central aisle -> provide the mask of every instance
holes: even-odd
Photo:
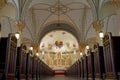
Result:
[[[78,80],[78,79],[74,77],[75,78],[71,77],[67,77],[63,75],[55,75],[57,76],[49,77],[44,77],[40,80]]]

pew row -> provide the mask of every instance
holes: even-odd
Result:
[[[93,79],[94,80],[95,79],[94,70],[94,58],[93,54],[95,53],[91,52],[91,50],[88,50],[87,54],[88,66],[88,77],[89,79]]]
[[[15,76],[16,62],[17,48],[17,40],[14,34],[9,34],[9,36],[7,37],[2,37],[0,43],[0,80],[15,80]]]
[[[88,80],[86,79],[88,79],[88,60],[86,55],[84,55],[83,60],[83,65],[84,75],[84,79]]]
[[[109,32],[110,33],[106,33],[103,39],[103,48],[104,54],[105,68],[105,78],[107,79],[116,80],[120,80],[120,37],[118,36],[111,36],[113,35]]]
[[[104,63],[104,58],[103,54],[104,56],[103,51],[103,47],[101,45],[100,47],[98,43],[97,42],[94,46],[94,55],[93,53],[94,59],[94,68],[95,72],[94,70],[95,78],[98,79],[104,79],[105,70]]]
[[[26,50],[27,50],[25,45],[23,43],[19,48],[18,46],[17,52],[17,56],[16,69],[16,76],[17,80],[26,79],[26,75],[27,61],[27,55]]]

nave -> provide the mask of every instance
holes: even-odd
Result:
[[[27,54],[26,51],[26,46],[22,44],[21,47],[17,47],[17,39],[15,36],[15,34],[9,34],[9,36],[5,38],[2,37],[0,41],[0,80],[21,80],[23,79],[28,80],[32,79],[33,80],[40,80],[41,78],[47,80],[49,79],[54,80],[61,80],[59,79],[65,80],[69,79],[73,80],[78,79],[85,79],[90,80],[88,79],[97,80],[119,80],[120,78],[120,61],[119,63],[120,57],[119,53],[120,51],[120,43],[117,41],[120,41],[120,37],[118,36],[112,36],[112,34],[110,33],[106,33],[103,39],[103,47],[101,46],[97,43],[94,45],[93,51],[92,52],[90,48],[87,52],[87,55],[84,55],[71,65],[68,69],[61,72],[62,71],[56,71],[49,67],[49,66],[39,59],[37,55],[32,55],[32,53],[30,50]],[[56,74],[64,75],[66,76],[56,76]],[[76,77],[72,77],[70,76],[78,76]],[[44,77],[42,76],[46,76],[46,77]],[[47,76],[51,76],[49,77],[47,77]],[[57,73],[58,72],[60,73]]]
[[[0,0],[0,80],[120,80],[120,0]]]

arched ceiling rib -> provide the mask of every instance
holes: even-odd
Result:
[[[70,26],[70,25],[62,23],[59,24],[55,23],[57,24],[53,24],[49,25],[45,28],[44,29],[39,35],[39,43],[43,37],[49,32],[55,30],[63,30],[67,31],[71,33],[75,36],[78,41],[79,42],[80,37],[76,35],[78,35],[78,34],[75,30],[75,29]]]
[[[81,37],[80,34],[81,34],[80,31],[82,24],[86,24],[85,23],[81,23],[82,19],[83,19],[82,16],[87,16],[83,14],[85,13],[83,13],[85,8],[87,9],[85,10],[90,10],[90,7],[87,1],[88,0],[68,0],[70,1],[64,0],[50,0],[52,1],[44,0],[33,0],[30,5],[29,8],[30,11],[31,9],[32,13],[32,23],[29,24],[34,25],[31,27],[34,27],[33,32],[35,33],[32,35],[36,35],[37,40],[39,36],[38,33],[39,35],[42,31],[43,32],[45,25],[50,24],[58,23],[58,16],[59,18],[60,23],[63,23],[68,24],[73,26],[75,31],[76,31],[79,36],[80,37]],[[29,17],[28,16],[27,18],[28,14],[26,15],[26,19],[27,21]],[[26,21],[28,23],[30,22]],[[59,9],[60,7],[60,9],[60,12]],[[52,10],[57,10],[55,11]],[[61,7],[62,7],[61,9],[60,6]],[[88,21],[87,23],[89,23]]]
[[[57,2],[58,0],[33,0],[32,1],[29,7],[30,8],[35,5],[38,4],[43,4],[51,6]],[[77,4],[80,3],[85,5],[89,7],[90,7],[90,6],[87,0],[59,0],[62,4],[65,5]]]

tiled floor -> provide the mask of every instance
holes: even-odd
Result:
[[[67,77],[63,75],[55,75],[57,76],[49,77],[43,77],[39,80],[81,80],[75,77],[74,78],[72,77]]]

